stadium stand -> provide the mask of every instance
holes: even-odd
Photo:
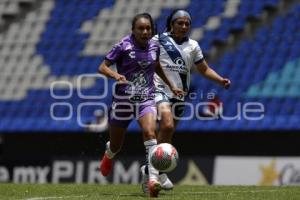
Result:
[[[108,91],[108,96],[101,99],[92,98],[82,99],[81,95],[97,95],[104,87],[103,81],[87,77],[81,78],[81,74],[95,74],[99,65],[107,51],[123,36],[130,32],[130,20],[135,13],[147,11],[155,17],[159,31],[163,31],[166,17],[174,8],[185,8],[191,13],[194,20],[191,37],[199,42],[205,54],[208,54],[216,42],[226,43],[230,36],[232,31],[244,29],[248,19],[259,19],[265,9],[275,8],[280,4],[280,0],[217,0],[213,1],[179,0],[154,1],[140,0],[115,1],[107,0],[72,1],[60,0],[45,0],[38,3],[37,8],[26,13],[24,18],[11,22],[6,30],[0,32],[0,131],[4,132],[17,131],[80,131],[84,129],[79,122],[85,123],[92,120],[94,111],[99,103],[109,104],[111,99],[111,91]],[[285,16],[278,15],[270,26],[266,25],[259,28],[251,39],[245,39],[232,51],[225,52],[223,56],[211,64],[218,72],[230,78],[233,84],[229,91],[225,91],[196,74],[193,75],[193,89],[198,93],[197,98],[188,100],[194,105],[206,99],[206,94],[210,91],[215,91],[224,103],[224,115],[236,119],[228,120],[199,120],[194,118],[187,123],[179,123],[178,131],[235,130],[300,129],[300,123],[298,117],[300,110],[298,86],[300,78],[300,35],[297,31],[300,27],[300,4],[295,4]],[[261,120],[248,120],[237,115],[250,102],[261,102],[265,109],[264,116]],[[3,5],[9,4],[18,13],[17,5],[22,2],[35,3],[34,0],[19,0],[11,1],[7,0],[0,3],[0,16],[4,13]],[[132,123],[129,131],[139,131],[137,123]],[[186,117],[191,112],[187,108]],[[259,116],[252,113],[251,117]],[[108,81],[110,87],[113,82]]]
[[[14,19],[15,19],[20,16],[21,16],[23,11],[26,11],[26,8],[29,8],[33,6],[36,2],[36,0],[2,0],[0,3],[0,29],[3,29],[9,22],[9,20]]]

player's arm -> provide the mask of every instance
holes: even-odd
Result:
[[[174,94],[178,96],[180,95],[184,95],[184,91],[178,88],[173,86],[165,74],[159,62],[156,62],[156,66],[155,71],[160,78],[166,83]]]
[[[229,79],[221,77],[220,75],[211,68],[210,68],[205,60],[202,60],[202,61],[196,64],[196,66],[199,72],[205,77],[209,79],[214,81],[222,86],[227,89],[230,86],[231,82]]]
[[[110,78],[112,78],[120,82],[125,82],[127,81],[125,76],[122,75],[116,72],[109,67],[110,66],[113,64],[108,60],[106,58],[101,64],[98,69],[98,71],[99,73],[104,75]]]

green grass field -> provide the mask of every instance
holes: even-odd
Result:
[[[0,200],[8,200],[12,199],[17,200],[53,200],[57,199],[78,200],[88,199],[95,200],[124,200],[147,199],[148,197],[142,193],[139,185],[108,185],[68,184],[0,184]],[[195,199],[204,200],[300,200],[300,187],[298,186],[265,187],[253,186],[176,186],[173,191],[162,191],[158,199],[185,200],[197,200]]]

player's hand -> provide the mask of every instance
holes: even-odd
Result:
[[[174,94],[175,95],[179,97],[180,98],[182,98],[185,94],[185,92],[181,89],[176,87],[172,87],[171,89]]]
[[[118,74],[115,76],[116,81],[118,81],[120,83],[127,83],[128,82],[125,76]]]
[[[222,82],[221,80],[221,85],[226,89],[228,89],[230,87],[231,83],[231,81],[229,79],[225,78],[223,78]]]

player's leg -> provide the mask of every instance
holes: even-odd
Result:
[[[157,120],[159,120],[161,119],[161,113],[163,112],[165,111],[170,113],[171,111],[171,109],[169,105],[171,105],[171,104],[168,97],[162,92],[156,92],[155,95],[155,99],[156,105],[162,104],[166,105],[166,108],[159,111],[157,112],[162,112],[160,113],[157,113]],[[148,192],[148,190],[147,183],[149,178],[148,175],[148,164],[147,166],[148,161],[146,158],[146,165],[144,165],[141,167],[142,179],[142,188],[144,193]],[[171,181],[170,181],[165,173],[161,173],[159,176],[159,180],[162,186],[162,189],[167,190],[172,189],[173,187],[173,185]],[[164,129],[164,131],[169,132],[171,128],[171,132],[172,130],[172,124],[166,123],[166,125]],[[159,142],[157,143],[161,143],[161,141],[169,140],[170,139],[166,139],[163,134],[158,134],[156,131],[156,136],[159,137],[161,136],[165,138],[162,139],[158,139]],[[163,117],[165,120],[166,118],[165,113]],[[171,118],[168,122],[172,122]],[[169,138],[173,137],[169,135]],[[171,116],[169,115],[169,117],[173,117]],[[166,130],[169,129],[169,131]]]
[[[172,144],[172,138],[179,119],[183,116],[184,112],[184,102],[176,100],[177,99],[168,99],[168,103],[167,101],[158,102],[157,105],[158,112],[159,118],[159,124],[158,139],[158,143],[168,143]],[[159,178],[159,180],[164,190],[169,190],[173,189],[174,185],[168,177],[166,173],[160,173]],[[165,100],[168,98],[164,98]]]
[[[171,104],[168,102],[162,102],[157,105],[158,112],[159,118],[159,129],[157,133],[158,141],[158,143],[172,143],[172,139],[175,127],[173,116],[171,108]],[[173,189],[174,185],[168,177],[166,173],[160,173],[159,176],[159,180],[162,186],[162,189],[166,190],[170,190]]]
[[[172,143],[172,139],[175,128],[175,126],[172,111],[171,106],[169,102],[164,102],[157,104],[157,105],[159,120],[159,131],[158,129],[157,135],[158,143]]]
[[[142,185],[145,192],[148,190],[150,197],[157,197],[160,190],[161,190],[161,186],[159,180],[158,182],[158,177],[159,173],[150,163],[148,154],[149,152],[157,143],[155,132],[156,124],[156,109],[153,101],[153,104],[150,104],[145,106],[141,106],[140,112],[140,116],[138,121],[143,133],[143,137],[146,153],[146,163],[149,181],[147,183],[144,183],[148,180],[144,180],[143,184]]]
[[[120,150],[123,144],[124,139],[127,128],[120,127],[116,127],[110,126],[110,128],[109,132],[110,138],[109,140],[106,144],[106,150],[100,163],[100,171],[103,176],[107,176],[110,172],[112,168],[113,162],[112,160],[115,156]]]
[[[157,131],[157,135],[158,143],[171,143],[172,138],[174,130],[174,125],[172,111],[171,106],[172,104],[169,98],[164,92],[156,91],[155,94],[155,100],[158,114],[157,115],[157,119],[159,122],[159,130]]]
[[[123,144],[124,139],[127,128],[132,119],[133,118],[127,117],[132,114],[132,111],[129,112],[123,111],[132,105],[128,105],[120,104],[113,102],[112,107],[109,112],[109,140],[106,144],[106,150],[100,163],[100,172],[101,172],[103,176],[107,176],[110,172],[112,168],[112,164],[113,164],[112,160],[114,157],[120,150]]]
[[[160,116],[159,123],[158,139],[158,143],[168,143],[172,144],[172,140],[174,132],[180,118],[184,115],[184,111],[185,105],[183,101],[180,101],[176,99],[170,99],[169,102],[165,102],[157,103],[158,115]]]

